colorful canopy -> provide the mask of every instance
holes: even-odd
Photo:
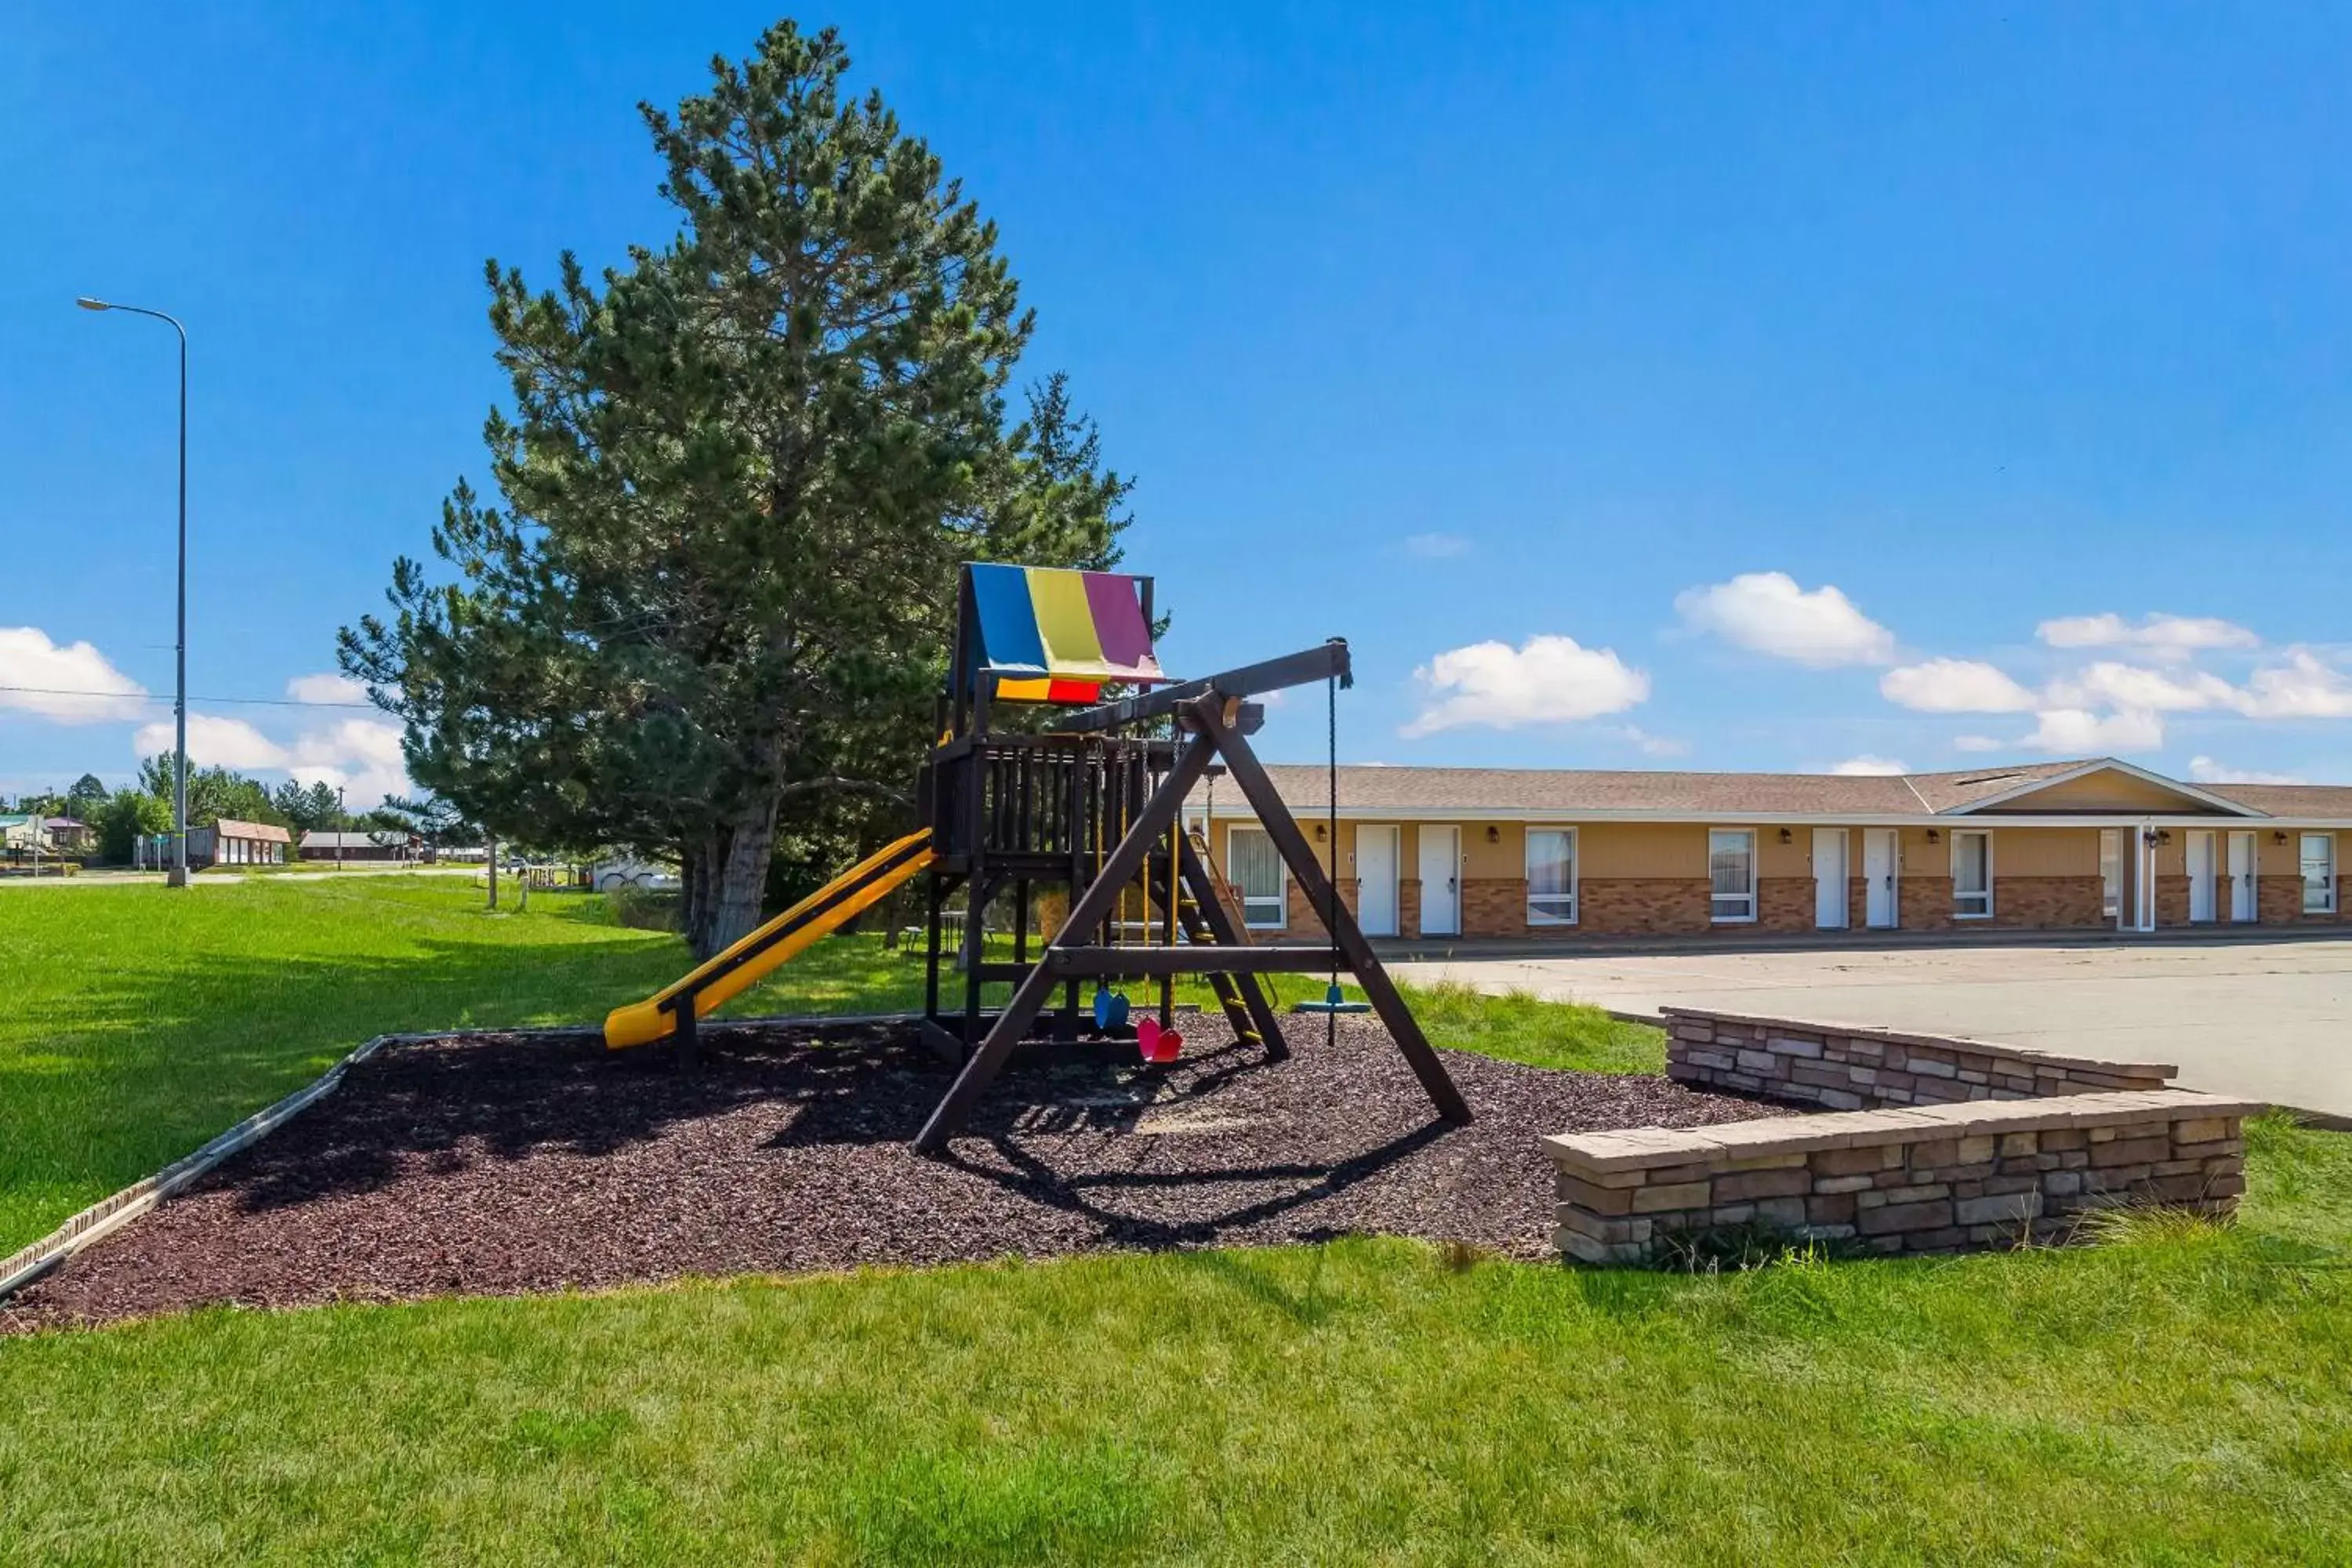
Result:
[[[1155,658],[1134,578],[1120,574],[977,563],[969,568],[978,626],[977,663],[997,677],[995,695],[1016,701],[1091,702],[1105,681],[1147,684],[1166,679]]]

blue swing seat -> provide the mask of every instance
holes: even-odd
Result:
[[[1294,1012],[1304,1014],[1360,1014],[1370,1011],[1370,1005],[1365,1001],[1346,999],[1341,987],[1337,983],[1328,985],[1325,998],[1320,1001],[1302,1001],[1294,1005]]]

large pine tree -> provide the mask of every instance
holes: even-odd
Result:
[[[745,62],[714,61],[711,89],[667,113],[644,107],[680,233],[593,281],[568,254],[556,289],[534,293],[519,272],[490,262],[491,319],[515,400],[485,426],[500,506],[459,482],[433,536],[446,574],[397,562],[389,619],[369,616],[341,635],[342,665],[404,721],[411,774],[495,832],[540,843],[619,843],[677,856],[684,870],[689,942],[707,955],[754,924],[782,813],[821,817],[839,801],[903,788],[923,733],[951,615],[955,563],[982,557],[1101,567],[1115,561],[1126,481],[1101,471],[1093,431],[1052,377],[1013,424],[1004,390],[1032,329],[993,230],[921,142],[905,135],[877,93],[846,100],[839,39],[782,22]]]

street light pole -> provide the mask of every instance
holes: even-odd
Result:
[[[81,308],[96,311],[117,310],[152,318],[169,323],[178,334],[180,352],[178,494],[178,546],[175,658],[174,861],[166,879],[169,886],[185,887],[188,878],[186,709],[187,426],[187,339],[184,323],[163,311],[80,297],[76,301]]]

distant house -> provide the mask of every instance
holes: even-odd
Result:
[[[420,858],[419,843],[413,835],[395,830],[351,831],[309,830],[300,838],[300,853],[304,860],[357,862],[404,862]]]
[[[284,865],[292,839],[288,829],[272,825],[223,818],[214,824],[189,829],[186,858],[191,868],[232,865]]]
[[[50,848],[60,853],[72,854],[85,852],[93,846],[93,833],[89,825],[69,816],[54,816],[45,819],[45,833]]]
[[[26,853],[45,850],[48,847],[45,828],[46,819],[38,814],[0,814],[0,850]]]

